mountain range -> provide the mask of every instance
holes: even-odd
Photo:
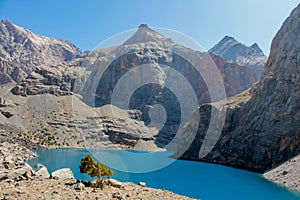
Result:
[[[36,35],[25,29],[13,24],[6,19],[1,22],[2,31],[5,36],[1,42],[3,62],[1,70],[4,84],[1,90],[1,98],[3,102],[10,102],[10,104],[3,103],[1,110],[3,117],[4,123],[19,127],[26,133],[26,137],[40,145],[61,146],[80,146],[84,145],[86,138],[93,139],[97,138],[102,142],[95,142],[100,146],[135,146],[138,140],[149,141],[159,147],[163,147],[171,141],[179,127],[180,111],[174,95],[163,86],[169,81],[164,78],[169,71],[160,65],[170,66],[178,71],[188,79],[196,94],[199,104],[211,101],[207,88],[203,79],[184,58],[174,53],[174,49],[194,58],[207,55],[207,53],[198,52],[177,44],[143,24],[138,29],[136,33],[120,46],[82,53],[73,45],[69,42]],[[117,81],[127,72],[137,66],[147,64],[155,65],[160,72],[154,76],[162,82],[147,85],[136,91],[130,101],[130,111],[119,109],[113,106],[120,120],[116,119],[107,112],[99,111],[99,107],[110,106],[112,92]],[[221,73],[224,81],[226,94],[232,96],[248,88],[258,80],[258,76],[250,67],[227,61],[222,57],[211,54],[210,57]],[[165,126],[160,130],[155,130],[144,125],[150,123],[149,110],[153,104],[164,104],[168,115]],[[98,75],[106,64],[110,64],[99,81]],[[17,59],[25,52],[27,56],[23,59]],[[184,86],[179,86],[181,90],[185,90]],[[80,111],[75,110],[78,105]],[[74,120],[77,116],[81,120]],[[100,116],[94,113],[101,112]],[[134,121],[131,126],[129,121]],[[13,49],[12,53],[7,49]],[[92,127],[90,123],[96,124]],[[120,56],[121,52],[126,52]],[[113,126],[114,121],[118,121]]]
[[[86,52],[82,52],[70,42],[38,35],[7,20],[2,20],[0,24],[0,109],[1,129],[7,130],[0,137],[1,141],[7,140],[33,146],[50,148],[55,147],[125,148],[134,148],[144,150],[164,148],[175,136],[176,132],[181,131],[185,134],[195,127],[198,131],[195,138],[185,137],[178,141],[178,150],[188,139],[191,145],[181,158],[197,160],[228,165],[262,172],[271,168],[299,153],[299,87],[298,64],[299,56],[297,40],[300,34],[298,24],[300,11],[299,5],[283,25],[273,41],[268,60],[256,43],[248,47],[229,36],[225,37],[207,53],[194,50],[178,44],[142,23],[137,30],[130,38],[118,46]],[[138,66],[150,66],[156,71],[150,78],[157,82],[146,84],[134,91],[127,106],[113,100],[114,89],[125,74],[135,71]],[[184,94],[187,90],[181,79],[169,79],[172,69],[185,77],[195,93],[199,107],[194,112],[200,112],[200,123],[194,123],[196,119],[190,118],[181,119],[180,105],[174,93],[166,87],[170,82],[175,85],[177,90]],[[207,59],[217,68],[223,81],[225,94],[229,99],[212,99],[207,82],[195,69],[195,65],[204,71],[210,70]],[[206,137],[212,109],[221,115],[226,112],[224,127],[218,127],[222,135],[212,135]],[[163,127],[147,126],[151,121],[151,109],[158,104],[163,105],[166,113],[166,121]],[[144,67],[140,72],[142,78],[135,80],[137,85],[142,85],[150,77]],[[198,156],[203,144],[216,144],[204,157]],[[125,95],[133,87],[126,79],[121,85],[123,89],[120,94]],[[213,83],[215,77],[209,77]],[[183,99],[190,99],[187,95]],[[189,62],[187,58],[195,62]]]

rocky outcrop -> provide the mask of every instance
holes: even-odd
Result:
[[[0,144],[0,181],[7,180],[22,180],[30,178],[35,175],[33,170],[25,161],[36,156],[37,155],[26,148],[17,144],[13,144],[6,142]]]
[[[91,71],[85,82],[78,78],[80,87],[77,87],[76,80],[73,87],[75,93],[79,93],[83,96],[83,100],[89,105],[99,107],[111,103],[123,109],[136,109],[142,111],[142,120],[148,125],[151,121],[149,116],[149,112],[154,104],[159,104],[165,107],[167,117],[165,125],[161,130],[157,138],[157,144],[168,144],[177,132],[181,118],[180,114],[180,108],[177,97],[169,88],[169,83],[176,82],[180,91],[186,91],[186,85],[175,79],[170,75],[170,70],[166,66],[180,73],[189,83],[193,89],[198,99],[199,104],[211,101],[207,86],[203,78],[194,66],[201,67],[204,71],[209,64],[204,62],[209,54],[196,51],[177,44],[151,29],[145,25],[141,25],[137,32],[122,45],[114,48],[104,49],[99,49],[91,52],[82,60],[82,65],[85,69]],[[248,88],[259,79],[257,74],[248,67],[229,62],[219,56],[211,55],[210,62],[218,68],[224,78],[226,94],[230,96],[234,95]],[[111,101],[114,90],[119,80],[129,71],[133,73],[137,71],[139,75],[143,75],[135,80],[134,84],[141,86],[130,96],[130,105],[121,105]],[[147,84],[143,85],[142,82],[152,76],[146,70],[150,68],[155,69],[153,80],[158,80],[157,84]],[[133,84],[129,81],[121,83],[124,87],[124,91],[129,92]],[[150,67],[140,71],[138,67],[148,65]],[[185,57],[189,57],[194,63],[187,61]],[[182,125],[186,122],[182,120]]]
[[[24,28],[18,26],[5,19],[0,22],[0,84],[8,83],[13,81],[18,82],[22,80],[29,74],[34,70],[34,68],[42,64],[53,66],[61,62],[68,61],[80,56],[81,54],[80,50],[71,43],[72,42],[57,39],[49,38],[35,34]]]
[[[182,157],[186,159],[192,159],[228,165],[262,172],[272,168],[294,156],[300,153],[300,75],[300,49],[299,41],[300,37],[300,4],[283,24],[281,28],[273,40],[270,55],[263,76],[258,84],[253,87],[248,93],[244,93],[235,97],[231,98],[229,102],[221,102],[203,105],[199,108],[201,119],[198,128],[198,132],[192,144]],[[206,136],[210,119],[210,114],[211,110],[218,110],[220,114],[226,110],[226,118],[220,137]],[[203,157],[199,156],[200,146],[207,140],[215,141],[216,143],[211,152]],[[185,129],[186,133],[193,125],[190,123]]]
[[[255,42],[252,46],[247,46],[239,42],[232,37],[228,36],[225,36],[222,40],[211,49],[207,52],[217,55],[218,55],[229,61],[240,64],[250,66],[252,70],[254,70],[260,77],[262,73],[267,59],[263,52]]]

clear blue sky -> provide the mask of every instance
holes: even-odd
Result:
[[[27,28],[35,33],[52,37],[70,40],[82,50],[89,50],[93,48],[102,41],[115,34],[129,29],[136,28],[140,23],[145,23],[153,27],[159,27],[172,29],[183,33],[191,37],[201,44],[207,50],[210,48],[226,35],[229,35],[246,44],[250,45],[255,42],[259,44],[265,53],[269,52],[271,40],[293,8],[297,6],[300,0],[147,0],[85,0],[0,0],[0,19],[5,18],[10,20],[14,23]]]

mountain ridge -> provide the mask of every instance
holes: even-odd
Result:
[[[14,82],[18,82],[24,79],[27,75],[33,71],[35,67],[42,64],[55,65],[61,62],[68,61],[80,56],[81,56],[81,51],[74,45],[71,42],[59,39],[50,38],[36,34],[35,34],[24,28],[16,25],[12,23],[7,19],[3,19],[0,23],[0,75],[1,79],[0,84]]]
[[[272,41],[271,50],[263,75],[258,83],[247,91],[230,98],[229,101],[222,101],[210,104],[201,105],[199,109],[200,114],[203,118],[199,124],[197,135],[189,149],[182,157],[185,159],[192,159],[238,167],[260,172],[263,172],[272,168],[300,153],[300,103],[299,99],[300,91],[300,75],[299,61],[300,57],[294,55],[299,55],[300,44],[297,42],[300,38],[300,3],[285,21]],[[226,117],[224,125],[220,130],[221,135],[212,136],[206,137],[206,133],[210,119],[208,118],[212,110],[221,114],[226,111]],[[217,145],[211,147],[212,151],[202,158],[199,157],[199,152],[206,139],[212,143]],[[192,121],[191,119],[190,126],[193,126]],[[186,131],[188,134],[188,125]]]
[[[247,46],[236,40],[234,37],[230,36],[226,36],[223,38],[213,47],[209,50],[207,51],[210,53],[221,56],[225,59],[239,64],[246,65],[250,66],[260,77],[263,72],[265,63],[266,63],[267,57],[265,56],[263,52],[260,48],[257,43],[252,44],[251,46]]]

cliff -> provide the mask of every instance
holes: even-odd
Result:
[[[227,101],[210,104],[201,105],[199,109],[201,118],[198,128],[198,132],[192,144],[182,157],[185,159],[192,159],[221,164],[263,172],[264,171],[270,169],[300,153],[300,103],[299,99],[300,95],[300,67],[299,63],[300,59],[300,46],[299,42],[300,34],[300,4],[291,14],[283,24],[273,40],[269,57],[261,80],[247,92],[241,94],[231,98]],[[220,114],[226,111],[226,116],[224,127],[219,130],[222,134],[214,136],[206,136],[210,119],[211,110],[217,110]],[[200,149],[202,144],[216,144],[212,147],[212,151],[203,157],[199,156]],[[187,132],[193,126],[191,122],[184,131]],[[210,139],[210,143],[206,141]]]

